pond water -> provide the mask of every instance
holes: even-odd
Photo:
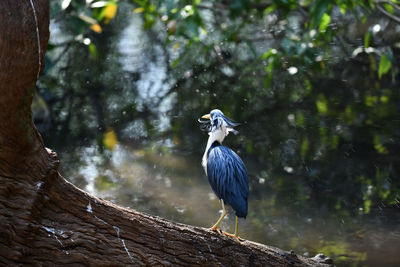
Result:
[[[156,146],[145,146],[141,148],[125,143],[116,145],[115,150],[99,153],[97,146],[64,148],[58,151],[61,159],[61,173],[74,184],[90,193],[120,205],[187,224],[203,227],[212,227],[222,211],[220,204],[211,189],[200,163],[201,154],[183,152],[172,149],[163,150]],[[398,251],[400,244],[400,229],[399,218],[394,218],[392,214],[385,214],[385,210],[375,211],[371,217],[342,217],[333,211],[326,210],[317,203],[311,203],[302,209],[282,204],[274,200],[277,194],[270,186],[275,177],[259,178],[250,175],[249,216],[239,221],[239,233],[242,238],[278,247],[287,250],[293,250],[299,254],[312,257],[318,253],[323,253],[333,258],[338,266],[395,266],[399,264]],[[234,232],[234,216],[228,212],[227,218],[223,220],[220,227],[224,230]],[[250,174],[257,166],[246,159],[243,160],[251,167]],[[199,138],[206,140],[207,136],[199,134]]]
[[[61,160],[60,171],[63,176],[77,186],[90,193],[120,205],[182,223],[203,227],[211,227],[220,216],[221,206],[212,191],[200,163],[208,136],[198,128],[197,118],[213,108],[221,108],[235,114],[232,110],[250,111],[246,121],[238,128],[240,135],[227,137],[226,144],[238,152],[247,166],[250,181],[249,212],[248,217],[239,221],[239,233],[242,238],[277,247],[310,257],[322,252],[332,258],[337,266],[400,266],[400,213],[398,207],[387,207],[383,202],[373,206],[368,213],[363,211],[371,206],[349,201],[346,180],[337,174],[335,187],[327,184],[322,192],[310,178],[315,176],[313,170],[321,166],[314,165],[320,155],[306,166],[309,176],[297,175],[291,166],[293,157],[298,157],[295,146],[301,141],[296,139],[302,132],[289,126],[303,116],[296,111],[277,113],[271,120],[271,127],[261,135],[259,130],[266,126],[251,116],[251,111],[259,107],[258,97],[244,97],[233,104],[234,96],[225,91],[179,90],[169,95],[168,91],[180,77],[168,79],[164,50],[142,30],[142,23],[138,14],[114,27],[115,32],[107,32],[102,40],[94,35],[93,39],[101,42],[97,49],[103,49],[104,60],[92,62],[85,46],[72,47],[58,63],[41,78],[38,90],[48,105],[46,118],[37,118],[37,122],[43,134],[46,145],[57,152]],[[52,43],[63,42],[69,38],[60,25],[52,21]],[[230,211],[221,224],[221,229],[233,233],[234,217]],[[354,166],[369,165],[368,160],[361,158],[348,160]],[[62,48],[48,53],[50,59],[58,58],[66,51]],[[278,152],[273,150],[273,139],[269,136],[275,136],[281,145]],[[205,95],[213,95],[213,101],[194,102]],[[259,155],[255,152],[259,145],[264,146],[265,155]],[[338,163],[328,158],[321,165],[334,165]],[[279,137],[282,130],[289,131],[290,138]],[[279,171],[273,168],[277,161],[284,167]],[[355,192],[365,192],[358,188]],[[191,74],[182,72],[185,77]]]

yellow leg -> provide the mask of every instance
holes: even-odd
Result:
[[[241,243],[239,239],[238,228],[238,217],[236,216],[235,232],[234,234],[230,234],[226,232],[224,232],[222,233],[230,237],[235,239],[237,242]]]
[[[220,234],[221,234],[218,228],[217,228],[220,223],[224,217],[225,217],[227,213],[224,206],[223,200],[221,200],[222,206],[223,211],[219,219],[218,220],[209,230],[215,231],[219,233]]]

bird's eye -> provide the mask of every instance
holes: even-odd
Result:
[[[212,125],[217,128],[219,128],[222,124],[222,123],[219,118],[215,118],[217,119],[214,119]]]

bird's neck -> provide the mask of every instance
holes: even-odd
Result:
[[[227,130],[222,127],[221,128],[212,132],[209,132],[209,137],[207,143],[207,144],[202,160],[202,165],[206,172],[207,174],[207,166],[208,152],[214,142],[220,143],[221,145],[224,139],[227,134]]]
[[[207,144],[207,147],[206,152],[216,140],[218,142],[221,144],[228,133],[225,127],[222,126],[222,127],[212,132],[209,132],[209,136]]]

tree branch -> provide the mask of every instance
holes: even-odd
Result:
[[[397,23],[400,23],[400,17],[393,15],[384,9],[384,8],[380,5],[385,3],[390,5],[395,8],[395,9],[400,10],[400,7],[389,1],[379,0],[380,1],[375,1],[375,5],[376,7],[379,11],[390,19]]]

